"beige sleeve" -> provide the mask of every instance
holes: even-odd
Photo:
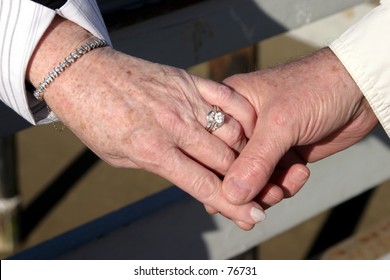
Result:
[[[365,96],[381,124],[390,138],[390,0],[383,0],[379,6],[374,9],[360,21],[349,29],[337,39],[329,45],[330,47],[346,68],[357,84]]]

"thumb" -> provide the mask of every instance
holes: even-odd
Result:
[[[276,166],[280,160],[290,148],[290,144],[287,142],[287,138],[279,134],[277,129],[271,129],[267,130],[257,125],[254,134],[238,157],[229,169],[224,179],[222,187],[223,193],[226,199],[233,204],[243,204],[248,202],[255,198],[259,193],[267,184]],[[263,133],[268,130],[270,134]]]

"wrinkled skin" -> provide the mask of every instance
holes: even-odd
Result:
[[[263,210],[257,202],[250,202],[242,208],[227,202],[221,193],[222,178],[246,143],[254,128],[256,116],[253,108],[245,98],[226,86],[191,75],[183,70],[138,59],[107,47],[93,50],[80,58],[61,74],[47,89],[44,94],[45,101],[65,125],[102,159],[113,166],[124,168],[142,168],[157,174],[169,180],[209,207],[236,221],[251,225],[264,219]],[[32,55],[26,77],[36,86],[48,72],[69,53],[88,40],[91,36],[87,31],[72,23],[57,16]],[[219,106],[226,114],[225,124],[212,134],[206,131],[206,115],[212,109],[212,105]]]

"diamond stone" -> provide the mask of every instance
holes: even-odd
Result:
[[[207,122],[209,123],[213,123],[215,120],[215,111],[210,111],[207,116]]]
[[[216,122],[220,125],[224,123],[224,117],[225,117],[223,113],[219,111],[217,111],[214,116],[214,118],[215,122]]]

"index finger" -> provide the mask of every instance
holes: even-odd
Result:
[[[200,93],[205,100],[212,105],[220,107],[223,111],[231,116],[240,123],[246,135],[249,139],[252,135],[256,122],[257,115],[253,107],[250,103],[246,98],[229,87],[215,82],[197,77],[195,79],[196,85]]]
[[[239,206],[233,204],[226,200],[221,191],[222,181],[212,172],[184,154],[178,149],[174,148],[165,162],[157,171],[158,174],[169,180],[176,185],[202,203],[212,206],[225,216],[236,221],[240,221],[244,224],[252,225],[260,222],[264,220],[265,216],[264,212],[260,205],[253,201]],[[248,226],[242,229],[249,229]]]

